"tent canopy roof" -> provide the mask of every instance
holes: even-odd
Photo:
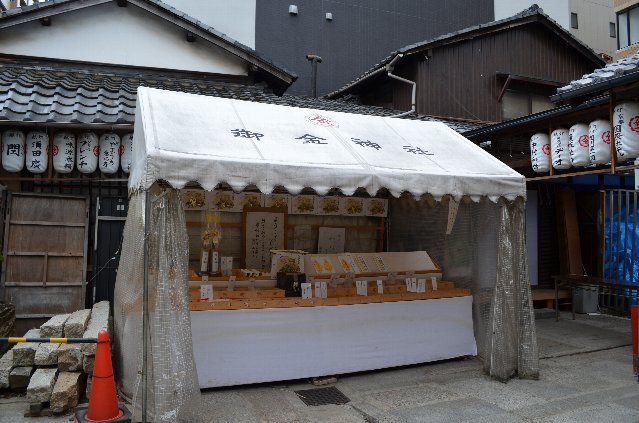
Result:
[[[346,195],[351,195],[360,187],[373,196],[384,187],[395,197],[406,191],[417,197],[428,193],[437,199],[449,194],[458,199],[466,195],[476,201],[485,196],[494,201],[501,197],[511,200],[525,195],[525,178],[442,123],[428,122],[307,109],[174,92],[140,87],[137,98],[132,169],[128,184],[131,190],[147,190],[157,181],[163,181],[175,188],[182,188],[188,183],[197,183],[208,191],[223,183],[228,183],[236,192],[254,184],[264,193],[271,193],[275,187],[282,187],[295,195],[305,188],[311,188],[321,195],[336,187]]]

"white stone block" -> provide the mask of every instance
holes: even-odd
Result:
[[[66,322],[70,316],[70,314],[55,315],[40,327],[41,337],[64,337],[64,327]]]
[[[53,343],[41,343],[37,349],[35,355],[34,361],[36,366],[44,366],[57,365],[58,361],[58,350],[61,344]]]
[[[51,411],[55,413],[61,413],[69,409],[76,407],[78,403],[81,394],[84,390],[84,383],[85,375],[80,372],[61,372],[58,376],[51,395],[50,402]]]
[[[109,321],[109,301],[102,301],[94,305],[91,314],[91,318],[83,337],[88,338],[97,338],[98,332],[103,328],[110,332]],[[96,344],[82,344],[81,348],[84,355],[95,355],[95,350]]]
[[[18,343],[13,349],[13,359],[14,367],[23,366],[33,366],[35,363],[35,353],[40,343]],[[40,329],[31,329],[23,336],[26,338],[40,338]]]
[[[10,385],[9,384],[9,376],[13,367],[13,350],[8,350],[0,359],[0,389],[8,389]]]
[[[60,370],[65,372],[82,370],[83,364],[83,355],[79,344],[62,344],[58,350],[58,366]]]
[[[27,400],[32,403],[40,403],[49,402],[55,383],[58,372],[58,368],[38,368],[31,377],[31,379],[27,388]]]
[[[72,313],[65,323],[64,328],[64,336],[70,338],[81,338],[85,331],[89,321],[91,314],[91,309],[83,309]]]

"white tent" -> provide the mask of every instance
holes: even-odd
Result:
[[[262,192],[269,193],[278,185],[295,194],[304,188],[312,188],[320,195],[326,194],[329,189],[338,188],[346,195],[352,195],[359,187],[374,195],[384,187],[395,197],[406,191],[417,197],[427,193],[438,199],[445,195],[451,195],[458,200],[465,195],[476,201],[485,196],[495,202],[500,196],[509,200],[525,196],[525,180],[522,176],[442,123],[314,110],[165,91],[140,87],[138,94],[134,138],[133,167],[128,184],[132,190],[149,189],[157,180],[163,180],[175,188],[183,188],[188,182],[197,182],[206,190],[214,189],[219,183],[226,182],[235,190],[240,191],[250,184],[256,185]]]
[[[132,166],[129,181],[131,197],[115,291],[115,323],[119,374],[143,372],[142,393],[149,392],[149,401],[141,400],[159,421],[197,421],[197,416],[187,417],[199,392],[193,354],[188,294],[188,244],[184,214],[177,190],[192,182],[209,191],[224,182],[238,192],[251,185],[266,194],[280,187],[295,195],[307,187],[322,195],[335,188],[347,196],[363,190],[372,195],[389,192],[396,221],[390,226],[398,235],[388,243],[402,249],[433,248],[423,244],[431,238],[440,238],[444,260],[450,257],[455,276],[473,291],[475,335],[488,373],[503,381],[516,374],[535,377],[538,373],[538,357],[530,291],[527,276],[523,222],[526,184],[523,177],[442,123],[349,114],[178,93],[140,87],[138,91]],[[449,207],[427,207],[423,196],[459,205],[458,231],[445,236]],[[143,339],[149,342],[123,345],[124,333],[127,339]],[[461,267],[453,264],[462,255],[465,261]],[[149,324],[140,324],[140,314]]]

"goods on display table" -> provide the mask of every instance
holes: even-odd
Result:
[[[470,290],[455,287],[454,282],[441,280],[441,270],[425,251],[405,252],[322,254],[303,254],[305,273],[293,272],[278,272],[275,280],[268,269],[257,270],[235,269],[229,276],[201,277],[191,268],[189,294],[191,310],[226,310],[315,306],[327,306],[456,297],[471,295]],[[278,285],[283,275],[295,276],[289,279],[299,285],[292,289]],[[275,252],[274,256],[293,259],[301,254],[296,252],[289,253]]]
[[[376,241],[368,244],[369,252],[345,252],[345,237],[355,238],[355,232],[363,227],[352,224],[357,218],[368,219],[367,223],[376,222],[377,238],[383,237],[388,206],[388,199],[335,196],[264,194],[249,192],[236,193],[226,190],[207,191],[195,189],[184,189],[182,195],[182,205],[190,225],[200,232],[201,246],[196,242],[190,245],[198,251],[192,253],[199,261],[192,260],[189,272],[189,293],[191,310],[227,310],[313,306],[328,306],[470,296],[470,289],[455,288],[453,281],[441,281],[441,267],[424,251],[402,252],[374,252],[382,246]],[[292,238],[294,243],[298,243],[296,227],[305,227],[316,236],[317,242],[309,244],[306,250],[286,250],[287,239]],[[221,251],[233,251],[232,244],[239,234],[241,226],[241,256],[225,254]],[[330,219],[331,227],[307,224],[313,219]],[[234,224],[222,223],[232,220],[234,211],[238,213]],[[235,230],[235,236],[226,236]],[[241,210],[241,223],[237,222]],[[281,207],[265,207],[276,204]]]

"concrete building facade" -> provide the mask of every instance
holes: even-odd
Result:
[[[565,29],[597,52],[612,56],[617,48],[617,32],[613,0],[494,0],[494,16],[495,20],[507,18],[536,3],[548,15]]]
[[[629,56],[639,51],[639,0],[614,0],[614,11],[616,15],[617,33],[617,50],[614,56],[617,59]]]

